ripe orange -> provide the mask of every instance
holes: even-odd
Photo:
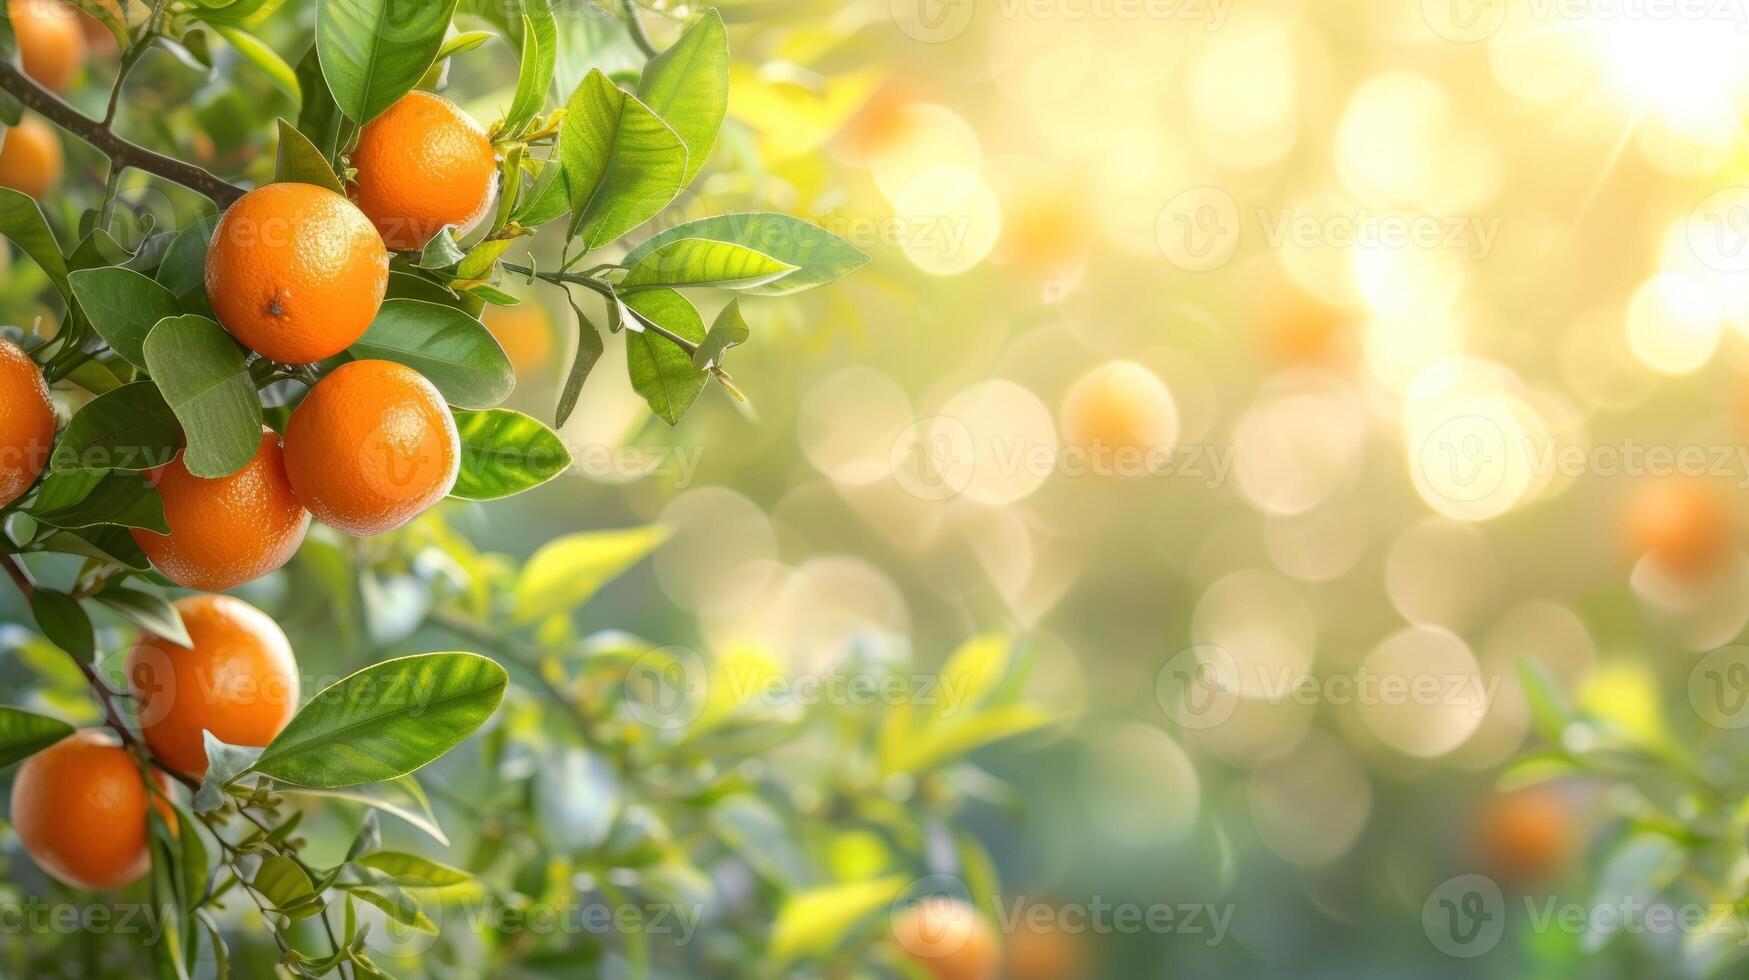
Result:
[[[25,73],[45,87],[57,91],[64,91],[85,62],[87,53],[86,40],[75,9],[61,0],[9,0],[9,14]]]
[[[546,309],[539,303],[530,299],[515,307],[490,306],[484,313],[484,323],[503,348],[518,376],[524,377],[538,370],[547,370],[553,362],[554,339],[552,323]]]
[[[1490,872],[1507,880],[1522,884],[1544,879],[1562,870],[1574,855],[1577,832],[1572,806],[1560,793],[1548,787],[1537,787],[1511,792],[1488,800],[1475,820],[1475,848]]]
[[[173,461],[150,472],[162,499],[170,535],[134,528],[133,537],[163,575],[187,588],[205,591],[225,591],[280,568],[295,554],[306,533],[310,518],[292,490],[285,473],[279,436],[265,428],[256,455],[244,468],[227,477],[204,479],[189,473],[179,452]]]
[[[483,218],[491,207],[497,166],[491,140],[482,126],[448,99],[424,91],[412,91],[363,128],[350,162],[357,171],[355,187],[359,208],[371,219],[390,248],[401,251],[420,250],[445,227],[453,225],[464,232]]]
[[[892,924],[893,936],[899,947],[936,980],[991,980],[995,977],[999,956],[998,943],[993,932],[971,906],[962,901],[946,898],[930,898],[914,904],[899,915]]]
[[[205,774],[207,759],[201,731],[207,730],[227,744],[261,747],[270,743],[298,709],[300,687],[297,665],[286,636],[270,618],[247,603],[230,596],[205,594],[187,597],[175,603],[193,643],[192,649],[146,633],[129,652],[126,667],[129,684],[138,702],[141,731],[150,750],[162,763],[196,778]]]
[[[242,344],[270,359],[290,364],[308,364],[338,354],[362,336],[376,316],[387,289],[389,254],[369,220],[353,204],[337,193],[305,183],[276,183],[251,190],[231,206],[215,230],[205,269],[207,293],[220,322]]]
[[[1133,361],[1112,361],[1086,374],[1067,390],[1060,408],[1061,427],[1067,443],[1092,452],[1126,451],[1131,455],[1169,449],[1176,443],[1179,431],[1179,418],[1176,405],[1168,388],[1151,370]]]
[[[24,760],[13,782],[10,800],[10,820],[28,854],[44,871],[74,888],[111,890],[127,886],[142,877],[149,867],[148,799],[174,827],[174,815],[164,799],[150,795],[137,760],[106,730],[88,729],[77,732]],[[155,773],[161,792],[168,792],[168,782],[161,773]]]
[[[286,427],[285,462],[291,485],[303,503],[323,524],[359,537],[382,533],[402,527],[450,493],[460,469],[460,442],[454,420],[437,389],[413,369],[389,361],[361,360],[341,365],[317,383],[292,415]]]
[[[27,353],[10,341],[0,341],[0,507],[10,503],[30,488],[48,461],[56,431],[56,418],[48,387],[41,371]]]
[[[1681,577],[1701,576],[1717,568],[1733,546],[1734,522],[1725,500],[1715,489],[1699,478],[1672,477],[1649,483],[1638,489],[1630,502],[1627,524],[1630,545],[1636,555],[1646,555],[1665,571]]]
[[[34,116],[24,116],[17,125],[6,130],[0,145],[0,185],[18,190],[39,200],[58,184],[63,168],[63,150],[57,134],[49,124]]]
[[[1004,980],[1082,980],[1091,974],[1081,937],[1068,933],[1057,927],[1029,924],[1008,936],[1004,952]]]

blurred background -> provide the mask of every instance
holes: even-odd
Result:
[[[455,505],[447,519],[476,546],[519,557],[568,532],[665,524],[665,543],[577,614],[578,632],[621,631],[687,651],[764,650],[791,675],[833,677],[851,655],[931,674],[971,635],[1006,633],[1032,658],[1027,698],[1053,712],[1053,725],[978,749],[967,766],[1007,786],[973,798],[960,819],[984,842],[1007,901],[1052,908],[1083,960],[1058,976],[1704,976],[1733,968],[1746,943],[1742,817],[1749,570],[1741,549],[1749,305],[1749,186],[1741,108],[1749,83],[1749,10],[1741,3],[1292,0],[719,0],[736,54],[729,123],[705,177],[658,226],[727,210],[780,210],[812,219],[873,256],[856,276],[804,298],[744,300],[753,338],[732,365],[744,404],[714,385],[677,430],[656,421],[626,381],[617,336],[562,435],[577,461],[571,473],[510,505]],[[513,405],[545,418],[567,367],[577,328],[558,297],[529,291],[525,307],[486,313],[523,379]],[[454,63],[447,91],[483,121],[503,111],[515,56],[491,44]],[[336,630],[329,606],[295,602],[278,578],[260,587],[295,636]],[[615,26],[579,15],[595,65],[636,57]],[[229,96],[192,97],[157,125],[176,142],[178,112],[222,121]],[[255,131],[190,153],[259,167]],[[656,3],[643,12],[659,46],[675,37],[685,11]]]

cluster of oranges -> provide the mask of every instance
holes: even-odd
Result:
[[[295,713],[301,695],[296,663],[285,635],[268,616],[234,597],[214,595],[282,567],[299,548],[312,518],[346,533],[371,536],[401,527],[450,493],[460,469],[461,449],[455,421],[435,385],[407,366],[383,360],[353,360],[332,368],[313,386],[280,434],[265,428],[252,460],[230,476],[203,479],[187,470],[182,454],[147,474],[162,498],[168,534],[135,529],[134,538],[158,570],[175,583],[202,592],[176,603],[192,643],[189,647],[147,634],[131,649],[126,670],[143,741],[160,767],[198,780],[207,768],[202,731],[239,746],[266,746]],[[444,228],[468,229],[491,210],[497,170],[494,148],[482,127],[450,101],[414,91],[361,130],[350,197],[311,184],[275,183],[246,193],[227,210],[215,230],[206,265],[207,296],[219,321],[240,343],[270,360],[289,365],[310,365],[346,351],[369,329],[386,295],[391,250],[418,250]],[[173,823],[162,772],[150,787],[138,760],[111,731],[80,731],[26,760],[13,783],[10,818],[27,852],[49,873],[75,887],[115,889],[138,879],[149,865],[147,806],[155,806]],[[50,391],[40,368],[16,345],[0,341],[0,507],[28,492],[46,465],[58,427]],[[29,74],[47,86],[63,87],[82,64],[86,47],[77,22],[38,3],[12,3],[9,10]],[[43,123],[29,118],[8,133],[0,159],[0,182],[41,194],[59,175],[59,143]]]
[[[192,643],[186,647],[146,634],[130,649],[126,664],[130,691],[138,708],[140,733],[159,764],[194,780],[203,776],[208,765],[202,733],[207,730],[226,744],[264,746],[289,722],[299,703],[300,685],[296,662],[286,636],[268,616],[246,603],[229,596],[202,594],[176,603]],[[175,816],[168,802],[169,780],[157,772],[150,789],[138,761],[109,731],[87,728],[31,756],[20,767],[11,792],[10,819],[25,849],[41,868],[72,887],[115,890],[140,878],[150,865],[146,807],[154,806],[173,827]]]

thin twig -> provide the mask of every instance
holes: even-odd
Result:
[[[638,12],[636,0],[623,0],[623,10],[628,23],[628,29],[633,41],[647,58],[654,58],[660,53],[645,29]]]
[[[244,193],[242,189],[201,168],[140,146],[120,137],[99,121],[88,117],[26,76],[16,65],[0,60],[0,89],[12,95],[27,108],[48,119],[105,154],[117,167],[131,167],[165,178],[203,194],[222,208],[227,207]]]

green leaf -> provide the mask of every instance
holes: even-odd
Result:
[[[413,777],[407,776],[355,788],[331,790],[297,788],[289,791],[298,795],[342,800],[359,804],[394,815],[427,834],[440,844],[448,846],[450,842],[437,822],[423,789]]]
[[[78,304],[96,331],[115,352],[138,368],[147,368],[142,349],[145,338],[160,320],[177,315],[181,312],[175,292],[137,272],[117,267],[82,269],[69,276],[71,290]]]
[[[279,139],[276,162],[275,182],[301,182],[325,188],[339,194],[344,194],[344,188],[323,154],[304,134],[283,118],[278,121]]]
[[[572,534],[554,540],[537,550],[522,569],[513,591],[513,622],[528,625],[556,613],[566,612],[587,602],[603,585],[622,574],[665,541],[670,531],[665,527],[653,525],[623,530]]]
[[[831,283],[868,263],[868,256],[842,239],[801,219],[775,212],[754,212],[721,215],[685,223],[663,231],[637,247],[621,263],[631,268],[647,256],[674,241],[691,238],[727,242],[745,247],[797,267],[795,271],[773,282],[744,290],[753,295],[788,295]]]
[[[609,244],[655,216],[679,194],[687,165],[687,148],[678,135],[647,106],[618,87],[598,70],[591,70],[569,99],[560,137],[560,152],[571,198],[572,233],[580,237],[585,252]]]
[[[342,138],[342,130],[347,124],[344,114],[340,110],[323,75],[317,46],[312,44],[298,64],[297,73],[303,93],[297,120],[297,129],[306,135],[330,163],[336,162]]]
[[[226,798],[226,788],[238,778],[249,771],[261,753],[261,749],[249,746],[235,746],[222,742],[209,731],[202,730],[203,744],[208,766],[193,800],[195,813],[203,814],[213,812],[224,805]]]
[[[192,911],[204,894],[209,866],[208,852],[197,830],[199,823],[189,812],[176,806],[180,855],[181,889],[185,899],[184,910]],[[192,953],[194,948],[192,942],[190,948]]]
[[[414,87],[436,59],[456,6],[456,0],[320,0],[317,9],[316,44],[324,77],[340,109],[360,126],[380,114]]]
[[[28,512],[37,522],[62,529],[75,529],[101,525],[142,528],[168,534],[161,499],[154,488],[138,473],[83,469],[54,471],[44,479]]]
[[[153,378],[182,427],[186,440],[184,463],[191,474],[203,478],[229,476],[252,460],[261,442],[262,416],[259,396],[244,359],[244,350],[214,321],[204,317],[189,315],[162,320],[145,339],[144,355]]]
[[[721,366],[727,351],[746,342],[750,336],[750,329],[741,314],[738,300],[732,300],[718,315],[704,340],[694,354],[692,361],[695,368],[702,371]]]
[[[633,389],[644,398],[658,418],[674,426],[691,406],[706,383],[708,376],[693,366],[691,354],[668,339],[646,328],[641,330],[629,330],[626,339],[628,369]],[[625,306],[676,335],[696,343],[704,341],[705,329],[702,319],[690,302],[673,290],[663,289],[638,293],[624,298]]]
[[[428,242],[421,255],[417,267],[427,270],[439,270],[455,267],[466,257],[466,253],[455,239],[452,226],[442,229]]]
[[[445,286],[413,273],[392,270],[389,275],[389,283],[386,299],[412,299],[452,306],[457,302],[457,297]]]
[[[84,528],[58,530],[40,541],[38,547],[45,552],[77,555],[105,562],[111,562],[142,572],[151,566],[149,560],[126,528],[110,525],[95,525]]]
[[[52,643],[69,653],[81,662],[88,662],[95,654],[95,635],[91,621],[77,599],[66,593],[37,587],[30,597],[31,612],[44,636]]]
[[[501,126],[501,131],[515,135],[544,109],[547,93],[552,83],[557,54],[557,26],[548,0],[520,0],[522,31],[519,76],[512,103]]]
[[[691,238],[671,241],[643,256],[621,283],[627,294],[643,288],[665,286],[709,286],[750,290],[773,282],[795,271],[796,267],[754,250],[727,242]]]
[[[0,768],[12,765],[74,733],[74,727],[60,720],[8,707],[0,707]]]
[[[571,193],[569,180],[565,175],[562,156],[555,154],[542,168],[531,189],[524,192],[512,214],[512,220],[526,227],[537,227],[564,215],[570,208]]]
[[[216,23],[211,25],[215,31],[229,43],[243,59],[260,71],[269,81],[292,99],[294,103],[302,103],[301,86],[294,69],[266,43],[248,31],[233,25]]]
[[[474,500],[489,500],[512,496],[543,484],[565,470],[571,464],[571,456],[558,436],[540,422],[524,414],[506,409],[494,409],[487,412],[455,412],[462,451],[461,470],[451,496]]]
[[[358,887],[349,888],[348,893],[376,907],[396,921],[417,931],[435,935],[438,931],[437,926],[423,913],[417,900],[392,884],[385,883],[370,888]]]
[[[112,585],[97,593],[94,599],[149,633],[183,647],[192,648],[194,644],[176,607],[163,597],[153,593]]]
[[[848,933],[864,919],[889,906],[905,892],[909,879],[904,876],[893,876],[869,881],[831,885],[794,893],[779,909],[771,933],[769,956],[777,963],[786,963],[798,957],[825,953],[839,945]]]
[[[711,7],[673,45],[651,60],[641,75],[637,96],[666,121],[687,145],[688,161],[680,186],[688,186],[707,161],[714,146],[728,107],[730,67],[728,40],[721,15]]]
[[[584,384],[605,351],[604,342],[599,332],[580,307],[573,300],[571,305],[577,321],[578,340],[572,366],[568,374],[556,408],[555,424],[560,427],[564,426],[574,411]],[[617,316],[619,307],[617,300],[609,300],[609,314]]]
[[[207,254],[213,233],[220,219],[218,214],[202,218],[180,231],[167,249],[155,276],[157,282],[179,298],[197,289],[204,290],[204,273]]]
[[[444,41],[435,59],[440,62],[478,48],[498,36],[491,31],[475,30],[455,34]]]
[[[431,653],[381,662],[343,679],[312,698],[263,751],[253,770],[290,784],[318,788],[337,788],[405,776],[443,755],[487,720],[501,701],[508,678],[503,668],[489,659],[468,653]]]
[[[39,266],[65,298],[71,300],[66,261],[38,203],[29,196],[15,189],[0,187],[0,235],[14,243]]]
[[[305,917],[321,910],[320,899],[309,876],[289,857],[275,853],[263,860],[252,881],[252,887],[275,909],[295,919]]]
[[[467,409],[488,409],[502,402],[515,388],[515,375],[507,356],[489,330],[477,319],[453,307],[407,299],[385,301],[367,333],[348,351],[354,358],[390,360],[414,368],[434,384],[450,405]]]
[[[356,858],[354,863],[383,873],[395,884],[404,887],[446,887],[471,881],[473,877],[465,871],[434,861],[419,855],[393,851],[376,851]]]
[[[181,443],[182,433],[179,423],[153,381],[141,381],[121,387],[93,399],[75,414],[56,443],[50,462],[52,470],[75,469],[147,470],[170,462]]]

